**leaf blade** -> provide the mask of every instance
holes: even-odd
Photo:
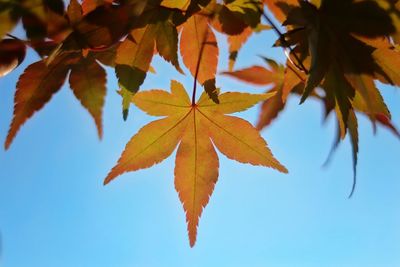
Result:
[[[126,172],[135,171],[141,169],[148,168],[162,161],[171,154],[178,144],[185,126],[187,115],[183,117],[169,117],[154,121],[143,127],[128,143],[117,164],[109,173],[104,180],[104,184],[107,184],[120,175]]]
[[[252,107],[261,101],[264,101],[274,96],[276,92],[265,94],[254,94],[234,92],[227,92],[219,95],[219,105],[213,101],[204,93],[202,95],[199,100],[197,104],[200,109],[208,112],[212,111],[224,114],[226,114],[244,111]]]
[[[102,119],[102,112],[105,100],[106,90],[106,71],[94,60],[86,59],[82,59],[72,67],[70,76],[69,78],[70,86],[74,94],[81,103],[84,108],[88,110],[95,122],[97,129],[99,138],[101,139],[103,134]]]
[[[39,61],[27,67],[25,71],[21,76],[17,84],[17,88],[14,99],[14,113],[5,143],[5,149],[8,149],[20,128],[33,114],[43,108],[44,106],[61,87],[65,80],[68,72],[68,68],[59,62],[48,67],[44,61]]]
[[[176,158],[175,175],[175,186],[186,213],[186,218],[190,242],[190,246],[193,247],[196,241],[197,229],[198,223],[203,209],[208,203],[218,177],[218,170],[219,164],[218,157],[209,137],[203,132],[206,130],[200,120],[199,116],[196,111],[192,111],[190,117],[188,124],[179,146]]]
[[[281,172],[286,173],[288,172],[286,168],[275,159],[265,141],[260,135],[259,133],[251,124],[244,120],[233,116],[221,115],[217,113],[212,113],[200,112],[208,121],[208,127],[210,136],[219,151],[220,151],[229,158],[244,163],[249,163],[253,165],[259,165],[273,168]]]
[[[170,93],[163,90],[154,90],[139,92],[133,96],[132,101],[137,107],[144,111],[148,114],[154,116],[170,116],[184,112],[187,112],[187,109],[191,107],[191,104],[188,96],[182,85],[176,81],[172,81],[171,84],[172,92]]]

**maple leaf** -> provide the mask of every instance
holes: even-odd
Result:
[[[288,62],[286,67],[270,59],[264,58],[269,67],[267,68],[260,66],[254,66],[247,68],[234,71],[223,72],[221,73],[233,77],[239,80],[259,86],[263,86],[274,85],[267,91],[276,95],[266,100],[262,104],[260,113],[256,128],[260,130],[268,126],[286,106],[286,101],[288,94],[297,88],[304,86],[305,77]]]
[[[378,73],[385,75],[385,73],[373,59],[374,47],[357,39],[354,35],[363,36],[367,38],[383,37],[389,35],[395,31],[390,18],[374,1],[335,1],[327,0],[322,2],[319,8],[312,4],[304,1],[300,1],[300,6],[291,9],[284,24],[296,28],[289,33],[294,41],[292,45],[296,44],[298,49],[302,54],[297,58],[305,58],[310,57],[310,72],[301,102],[303,102],[316,86],[317,88],[326,76],[331,75],[329,72],[339,69],[344,73],[353,73],[358,74],[362,73],[371,75]],[[340,90],[338,87],[336,91]]]
[[[259,102],[272,96],[272,94],[254,94],[226,92],[219,96],[220,104],[213,102],[204,91],[196,104],[192,104],[183,86],[175,81],[171,81],[171,93],[160,90],[155,90],[139,92],[132,98],[132,102],[138,107],[147,113],[154,116],[167,116],[165,118],[154,121],[143,127],[128,143],[117,164],[109,173],[105,179],[104,184],[107,184],[118,176],[126,172],[147,168],[162,161],[170,155],[179,144],[176,157],[175,176],[175,187],[185,210],[189,236],[191,246],[195,245],[198,223],[203,209],[207,204],[217,181],[219,164],[218,159],[214,146],[222,153],[229,158],[240,162],[271,167],[285,173],[287,169],[278,162],[273,156],[264,140],[250,123],[237,117],[224,115],[245,110]]]
[[[114,67],[120,86],[125,90],[128,97],[131,97],[133,93],[137,91],[144,80],[153,55],[153,49],[149,42],[143,42],[136,43],[132,42],[132,38],[127,38],[122,42],[120,41],[127,33],[138,17],[143,11],[147,1],[132,0],[123,2],[125,4],[112,5],[113,1],[109,0],[85,0],[81,6],[77,0],[72,0],[69,5],[67,10],[68,20],[72,31],[53,51],[47,59],[47,64],[50,64],[54,58],[64,53],[77,52],[81,52],[84,58],[90,55],[104,64]],[[131,35],[142,39],[148,28],[155,28],[151,25],[150,27],[145,26],[144,31],[138,29],[131,31]],[[127,105],[124,105],[124,117],[126,120],[127,112]],[[164,27],[165,34],[170,34]],[[156,32],[152,31],[154,37]],[[139,47],[146,49],[137,49]],[[173,61],[173,58],[167,58]],[[98,127],[100,135],[100,128]]]
[[[61,87],[68,73],[68,67],[62,59],[52,65],[47,67],[44,61],[39,61],[28,66],[20,78],[17,84],[17,89],[14,98],[14,114],[5,143],[5,148],[8,149],[11,143],[22,124],[31,117],[34,113],[42,108]]]
[[[83,7],[77,2],[71,2],[67,11],[68,18],[71,28],[66,37],[57,47],[49,57],[48,62],[51,62],[56,56],[65,52],[86,50],[93,51],[105,50],[119,43],[122,38],[126,36],[132,24],[137,18],[143,10],[143,1],[135,0],[130,0],[127,4],[113,5],[108,1],[101,1],[101,4],[95,4],[96,8],[85,14]]]
[[[92,57],[84,59],[77,53],[70,53],[68,54],[62,54],[54,59],[52,63],[47,65],[45,60],[39,61],[28,66],[20,77],[14,97],[14,110],[13,117],[5,143],[5,148],[8,149],[21,126],[38,111],[42,109],[51,99],[54,94],[60,90],[71,69],[70,81],[71,89],[76,97],[94,118],[100,139],[102,135],[102,124],[101,126],[102,110],[106,89],[105,85],[106,81],[106,75],[105,71]]]
[[[326,105],[327,114],[334,108],[338,120],[340,133],[339,138],[344,139],[348,131],[352,141],[354,158],[353,163],[354,171],[357,160],[357,155],[354,151],[358,151],[357,137],[357,119],[353,112],[358,111],[365,113],[375,126],[376,122],[390,128],[396,135],[397,131],[390,121],[390,114],[374,83],[376,78],[383,82],[396,85],[400,84],[396,66],[399,66],[400,54],[384,37],[394,35],[396,29],[391,16],[382,6],[383,1],[343,1],[325,0],[312,3],[300,0],[299,5],[291,7],[284,23],[290,30],[283,36],[285,44],[281,43],[282,46],[288,45],[293,47],[291,55],[292,60],[300,64],[310,70],[301,100],[301,104],[318,86],[326,92],[323,100]]]

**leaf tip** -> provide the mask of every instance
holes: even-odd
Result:
[[[100,141],[103,139],[103,129],[101,125],[98,125],[97,127],[97,131],[98,137]]]
[[[288,169],[283,165],[276,159],[274,157],[273,161],[268,163],[268,165],[264,165],[264,166],[272,168],[282,173],[287,174],[289,173]]]
[[[127,121],[127,120],[129,113],[129,109],[123,109],[123,120],[126,121]]]
[[[109,184],[114,178],[115,177],[111,176],[111,172],[110,174],[108,174],[106,178],[105,178],[103,182],[103,186],[105,186]]]
[[[189,240],[189,244],[192,249],[194,247],[196,243],[197,231],[197,225],[191,226],[191,225],[190,221],[188,226]]]
[[[307,97],[306,95],[303,95],[300,100],[299,105],[302,105],[305,101]]]
[[[118,171],[116,168],[118,166],[115,166],[108,174],[104,180],[103,183],[104,186],[108,185],[111,181],[112,181],[118,176],[123,173],[119,172]]]
[[[289,172],[287,168],[285,166],[281,165],[280,165],[278,169],[279,171],[285,174],[288,174]]]
[[[19,129],[19,127],[16,128],[14,122],[15,121],[13,121],[8,132],[8,134],[5,141],[4,145],[4,149],[7,151],[10,147],[13,141],[16,136],[17,132]]]
[[[357,179],[356,175],[357,176],[356,172],[355,171],[353,178],[353,183],[352,188],[348,197],[348,199],[351,199],[353,197],[356,187]]]
[[[10,142],[7,140],[6,139],[4,146],[4,150],[7,150],[5,151],[9,150],[11,143],[12,142]]]
[[[263,165],[269,167],[270,167],[282,173],[287,174],[289,173],[288,169],[275,158],[273,158],[272,161],[269,162],[268,165]]]
[[[350,193],[348,197],[348,199],[351,199],[354,194],[356,188],[357,180],[357,159],[356,157],[353,163],[353,182],[352,187]]]

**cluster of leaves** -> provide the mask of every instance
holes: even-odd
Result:
[[[265,0],[266,4],[277,19],[286,28],[287,32],[283,33],[274,25],[275,29],[280,37],[274,45],[284,47],[287,53],[287,61],[285,65],[280,65],[273,61],[266,59],[267,67],[257,66],[224,73],[238,79],[258,85],[274,85],[269,91],[277,94],[263,103],[257,127],[261,129],[269,125],[285,107],[288,96],[292,94],[301,95],[301,104],[310,96],[321,101],[325,108],[325,118],[334,111],[338,122],[338,131],[332,152],[336,148],[340,141],[349,134],[353,150],[354,184],[350,196],[354,193],[358,148],[358,126],[356,113],[363,114],[369,118],[375,130],[377,124],[389,128],[396,136],[400,137],[399,133],[391,121],[391,115],[376,85],[376,81],[386,84],[400,86],[400,77],[398,71],[400,67],[399,39],[400,21],[400,1],[390,0],[318,0],[304,1],[290,0],[286,1],[274,0]]]
[[[400,1],[390,0],[286,0],[146,0],[71,0],[66,8],[62,0],[0,0],[0,77],[8,74],[24,60],[27,46],[34,49],[42,59],[28,66],[17,82],[14,103],[14,114],[5,144],[6,149],[10,146],[21,126],[47,103],[68,78],[71,90],[95,120],[100,139],[102,135],[102,113],[106,92],[106,73],[103,66],[114,68],[122,101],[123,119],[127,118],[130,105],[134,105],[151,115],[164,117],[145,126],[129,141],[117,164],[106,177],[105,184],[126,172],[150,167],[168,157],[178,145],[175,172],[175,186],[186,213],[190,244],[195,245],[198,221],[203,209],[207,204],[218,177],[219,165],[215,147],[229,158],[240,162],[271,167],[283,173],[288,170],[275,159],[258,131],[269,125],[285,107],[287,98],[292,94],[301,95],[301,103],[310,96],[324,102],[326,116],[335,112],[339,126],[336,144],[348,134],[352,140],[355,170],[358,148],[357,113],[366,114],[374,126],[378,124],[388,127],[396,134],[400,136],[391,122],[390,114],[374,81],[400,86],[400,77],[397,70],[400,65],[400,55],[398,50],[400,19]],[[288,57],[284,66],[266,58],[266,66],[255,66],[240,70],[233,70],[239,50],[252,34],[272,28],[279,35],[275,45],[283,47]],[[171,93],[163,90],[138,91],[149,72],[156,72],[150,63],[157,53],[180,73],[184,73],[181,67],[182,62],[194,78],[192,99],[178,81],[171,81]],[[219,48],[215,30],[226,36],[229,44],[229,69],[225,74],[256,85],[274,85],[266,94],[220,93],[216,83]],[[242,111],[260,102],[264,101],[256,129],[246,121],[226,114]],[[10,34],[15,26],[20,23],[26,31],[26,41]],[[197,83],[205,90],[199,100],[195,100]],[[270,12],[283,26],[278,28],[269,17]],[[261,24],[262,16],[267,20],[268,25]]]

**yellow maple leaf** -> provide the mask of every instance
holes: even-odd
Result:
[[[260,102],[267,99],[274,94],[253,94],[233,92],[224,93],[219,96],[220,104],[213,102],[204,92],[196,104],[192,104],[183,86],[175,81],[171,81],[171,93],[161,90],[146,91],[137,93],[132,99],[134,104],[150,115],[167,117],[152,122],[142,128],[128,143],[117,164],[108,175],[104,182],[106,184],[123,173],[150,167],[168,157],[179,144],[176,157],[175,176],[175,186],[186,213],[190,243],[192,247],[195,243],[199,218],[211,195],[218,177],[219,160],[214,145],[221,152],[229,158],[240,162],[271,167],[285,173],[287,169],[276,160],[267,146],[267,144],[257,131],[249,122],[237,117],[224,115],[245,110]]]

